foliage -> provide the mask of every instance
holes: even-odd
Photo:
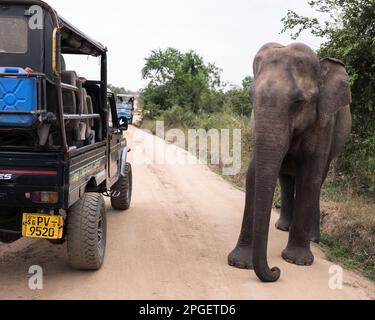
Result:
[[[108,83],[108,87],[115,95],[120,94],[125,94],[129,93],[129,91],[122,87],[117,87],[113,85],[109,84]]]
[[[369,247],[370,243],[362,245],[361,250],[353,250],[353,248],[344,241],[342,241],[335,235],[331,235],[326,233],[322,233],[321,244],[328,249],[327,255],[329,260],[341,263],[347,267],[360,271],[371,280],[375,281],[375,254],[370,254],[363,248]]]
[[[336,166],[338,175],[349,175],[360,192],[375,193],[375,79],[375,1],[359,0],[313,0],[308,3],[318,11],[329,15],[329,21],[321,23],[315,18],[300,16],[296,12],[289,10],[286,17],[282,20],[284,24],[283,32],[292,30],[291,37],[296,40],[303,30],[310,30],[312,34],[326,39],[318,52],[319,57],[333,57],[342,60],[345,64],[351,80],[353,101],[352,105],[353,121],[353,131],[352,138],[345,151],[340,157]]]
[[[220,78],[221,70],[211,63],[205,63],[202,57],[193,51],[182,53],[176,49],[172,48],[164,50],[153,50],[150,56],[146,60],[146,64],[142,71],[142,78],[149,81],[149,85],[141,92],[143,107],[150,111],[156,106],[158,111],[168,109],[174,106],[182,106],[187,110],[196,113],[206,109],[213,109],[212,99],[217,98],[211,94],[217,91],[221,88],[221,82]]]
[[[253,79],[249,76],[244,79],[242,83],[242,87],[237,87],[233,88],[225,93],[225,99],[226,103],[237,115],[244,116],[251,116],[252,108],[249,97],[249,90],[251,83]]]
[[[164,125],[168,128],[191,128],[195,126],[197,116],[193,113],[190,111],[185,110],[178,106],[176,106],[164,111],[160,119],[164,120]]]
[[[249,87],[253,79],[249,76],[244,79],[241,86],[235,86],[225,92],[223,86],[220,76],[221,70],[212,63],[206,64],[201,56],[193,51],[182,53],[172,47],[165,50],[154,50],[150,56],[146,60],[146,64],[142,71],[143,78],[149,80],[147,87],[141,91],[141,102],[143,113],[143,117],[147,119],[153,119],[159,117],[165,111],[178,106],[174,111],[179,110],[185,110],[196,114],[222,112],[224,109],[231,113],[241,116],[250,116],[252,110],[249,98]]]

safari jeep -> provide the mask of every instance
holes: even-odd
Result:
[[[127,128],[127,123],[120,124],[117,114],[115,96],[107,91],[107,51],[105,47],[84,34],[58,15],[51,7],[42,1],[18,0],[7,1],[0,0],[0,242],[10,243],[24,237],[46,239],[55,244],[67,243],[68,254],[71,266],[78,269],[95,270],[101,267],[105,254],[107,229],[104,196],[110,197],[113,209],[124,210],[130,207],[132,178],[131,165],[127,162],[128,148],[123,133]],[[78,77],[76,72],[68,70],[64,58],[70,55],[100,57],[100,80],[89,80]]]
[[[133,124],[134,112],[134,105],[136,97],[134,95],[122,94],[118,94],[117,97],[117,107],[118,117],[123,120],[128,122],[129,124]]]

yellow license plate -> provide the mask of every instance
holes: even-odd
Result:
[[[60,216],[56,216],[37,214],[32,214],[24,213],[23,216],[22,233],[24,237],[32,238],[51,239],[61,239],[63,235],[63,218]]]

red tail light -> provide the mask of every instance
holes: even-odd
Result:
[[[55,204],[58,203],[59,199],[59,196],[57,192],[30,192],[32,193],[26,192],[25,194],[25,198],[32,201],[32,202],[37,203]]]

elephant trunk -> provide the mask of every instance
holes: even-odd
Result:
[[[280,135],[275,134],[276,129],[273,133],[268,132],[263,134],[256,134],[254,155],[255,157],[255,202],[254,206],[255,210],[254,217],[254,241],[253,262],[254,270],[259,279],[264,282],[276,282],[280,277],[280,269],[276,267],[271,269],[268,265],[267,258],[267,247],[272,205],[277,179],[280,171],[281,165],[287,149],[287,134],[280,132]]]

